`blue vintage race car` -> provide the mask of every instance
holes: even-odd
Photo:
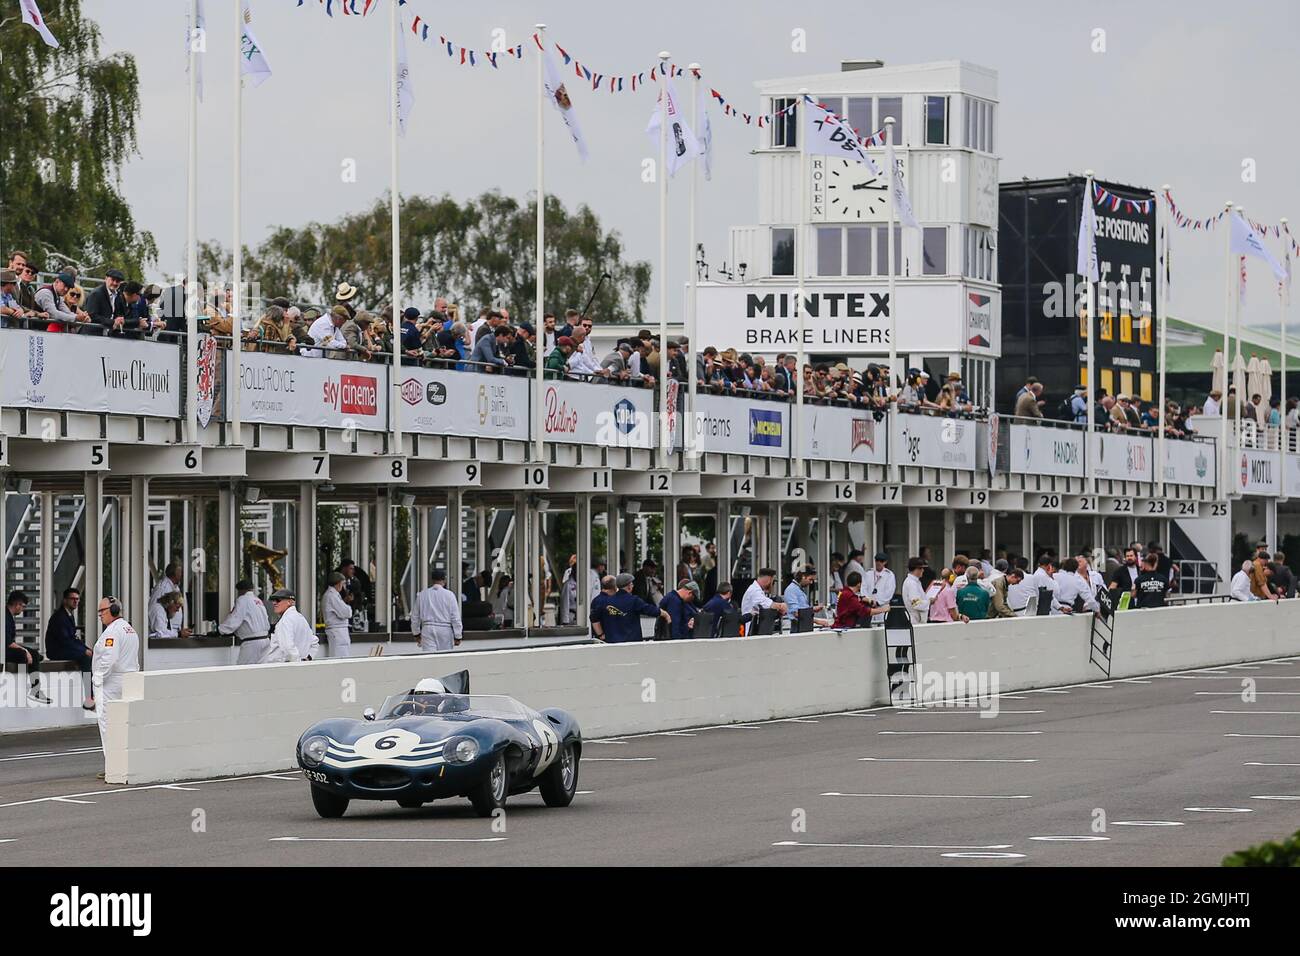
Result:
[[[425,679],[409,691],[388,697],[378,715],[368,707],[363,719],[334,718],[315,723],[299,738],[296,758],[310,784],[313,805],[322,818],[342,817],[352,799],[393,800],[404,808],[415,808],[439,798],[468,797],[479,816],[489,816],[504,805],[508,796],[538,788],[547,806],[569,806],[576,791],[582,743],[578,722],[566,712],[552,707],[538,712],[509,697],[468,694],[468,671],[438,679]]]

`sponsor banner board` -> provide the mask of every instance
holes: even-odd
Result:
[[[697,397],[692,423],[695,429],[694,449],[701,453],[747,454],[769,457],[787,457],[789,452],[789,429],[793,406],[782,401],[766,401],[704,394]]]
[[[250,422],[382,431],[388,429],[389,368],[384,365],[258,352],[241,354],[239,401],[243,421]]]
[[[1015,473],[1081,477],[1085,475],[1084,430],[1017,424],[1010,425],[1009,469]]]
[[[861,408],[809,405],[804,408],[802,423],[804,431],[800,443],[804,457],[827,460],[885,464],[887,449],[887,435],[886,418],[878,422],[870,411]]]
[[[400,423],[403,431],[420,434],[497,438],[527,441],[530,435],[529,418],[531,377],[403,366],[399,392],[401,404]]]
[[[1154,472],[1154,443],[1150,437],[1138,435],[1099,433],[1093,435],[1089,446],[1096,455],[1095,475],[1099,478],[1140,481],[1152,481]]]
[[[899,413],[894,415],[893,433],[891,439],[894,460],[898,465],[974,470],[977,464],[977,430],[975,421],[918,414]]]
[[[1216,481],[1216,443],[1212,442],[1174,439],[1166,439],[1165,444],[1165,481],[1196,486],[1213,486]]]
[[[543,419],[546,440],[615,447],[651,448],[655,443],[654,390],[572,381],[546,381],[544,393]]]

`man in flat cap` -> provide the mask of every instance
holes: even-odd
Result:
[[[313,627],[296,608],[296,593],[282,587],[271,594],[270,601],[272,609],[278,616],[270,645],[260,663],[311,660],[319,654],[319,644]]]

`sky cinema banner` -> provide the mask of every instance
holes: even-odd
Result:
[[[898,302],[898,351],[902,353],[966,353],[984,355],[1000,355],[1000,294],[995,290],[971,287],[960,281],[898,279],[895,292]],[[701,327],[708,330],[708,342],[718,348],[765,354],[797,350],[799,324],[793,280],[788,284],[766,281],[758,284],[703,283],[698,286],[698,314]],[[888,355],[891,320],[890,293],[886,279],[869,278],[861,280],[814,280],[805,284],[806,307],[804,345],[809,354]]]

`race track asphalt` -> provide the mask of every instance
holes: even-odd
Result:
[[[1300,658],[1005,695],[994,718],[972,709],[876,710],[587,742],[577,797],[569,809],[546,809],[537,793],[510,798],[502,833],[474,815],[466,801],[446,801],[407,811],[389,803],[354,803],[342,820],[321,820],[312,809],[306,783],[295,772],[152,787],[109,787],[94,778],[101,760],[95,728],[0,737],[0,865],[330,865],[852,865],[1049,866],[1216,865],[1229,852],[1300,830]],[[1243,681],[1253,681],[1254,699],[1243,702]]]

